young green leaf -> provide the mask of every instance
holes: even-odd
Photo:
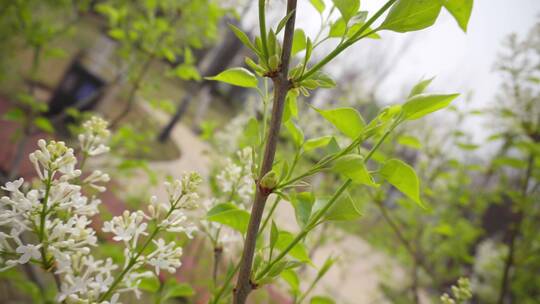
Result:
[[[177,282],[175,278],[171,278],[165,283],[164,290],[165,290],[162,301],[163,300],[165,300],[173,298],[182,297],[188,297],[193,295],[194,294],[194,290],[193,289],[189,284]]]
[[[448,0],[444,3],[444,7],[447,9],[457,22],[461,29],[465,32],[467,32],[468,23],[472,12],[473,4],[473,0]]]
[[[290,120],[285,123],[285,125],[291,136],[296,147],[301,147],[304,141],[304,135],[301,129],[291,120]]]
[[[303,30],[301,29],[296,29],[294,33],[292,49],[292,55],[294,55],[303,50],[306,48],[306,36]]]
[[[25,116],[25,112],[20,108],[17,108],[15,107],[10,109],[2,115],[2,119],[6,120],[15,121],[21,121],[23,120]]]
[[[34,120],[34,125],[41,130],[46,132],[49,133],[54,133],[54,128],[50,121],[47,118],[43,117],[36,117]]]
[[[290,256],[302,262],[309,262],[311,261],[308,254],[307,250],[302,242],[298,242],[288,253]],[[281,251],[285,250],[288,246],[294,240],[294,236],[292,233],[285,231],[280,231],[279,234],[278,239],[276,243],[276,248]]]
[[[444,95],[432,94],[420,94],[409,98],[402,108],[404,115],[405,119],[410,120],[415,120],[420,118],[426,115],[448,106],[459,94],[448,94]]]
[[[260,53],[257,48],[253,44],[247,35],[240,29],[232,24],[228,24],[230,28],[236,36],[242,43],[253,51],[257,54],[260,55]]]
[[[431,83],[433,81],[434,77],[428,79],[422,80],[415,85],[411,90],[408,97],[412,97],[416,95],[422,94],[425,90]]]
[[[350,38],[356,35],[359,30],[364,26],[364,22],[358,22],[351,26],[348,32],[347,33],[347,38]],[[371,32],[373,32],[366,36],[365,37],[373,39],[380,39],[380,35],[375,32],[370,28],[368,27],[363,33],[363,34]]]
[[[340,18],[331,24],[328,36],[331,37],[341,37],[345,34],[347,27],[347,26],[343,18]]]
[[[207,212],[207,220],[220,223],[230,227],[244,234],[246,232],[250,217],[250,215],[247,211],[240,209],[234,205],[230,203],[223,203],[215,206]]]
[[[297,222],[300,227],[304,227],[308,222],[311,215],[312,210],[315,199],[313,193],[309,192],[300,192],[292,196],[291,202],[295,210],[295,214]]]
[[[286,282],[287,282],[290,287],[293,294],[298,294],[300,281],[298,275],[295,271],[288,269],[283,271],[280,275],[282,279]]]
[[[378,186],[373,180],[365,165],[364,159],[360,155],[356,154],[348,154],[336,160],[333,169],[333,171],[343,175],[357,183],[365,185],[374,187]]]
[[[421,149],[422,145],[420,141],[415,137],[413,136],[403,135],[398,138],[398,142],[401,146],[402,145],[415,149]]]
[[[283,122],[285,122],[289,121],[292,117],[298,118],[297,92],[296,93],[292,90],[287,93],[284,110],[283,117]]]
[[[381,168],[379,172],[383,178],[405,195],[411,199],[423,208],[426,208],[420,198],[420,185],[419,180],[413,168],[399,159],[390,159],[384,163],[383,167]]]
[[[325,8],[325,4],[323,0],[310,0],[310,2],[315,9],[321,14],[323,13]]]
[[[152,276],[148,277],[143,277],[139,285],[139,288],[145,291],[152,293],[156,293],[159,289],[160,287],[160,283],[156,276]]]
[[[357,13],[360,7],[360,0],[333,0],[334,5],[338,8],[345,23],[346,25],[350,19]]]
[[[359,201],[353,200],[348,192],[347,195],[340,198],[333,204],[324,216],[325,220],[332,221],[349,221],[358,219],[362,215],[360,203]]]
[[[295,11],[295,9],[293,9],[280,21],[276,29],[276,35],[280,33],[280,32],[284,27]]]
[[[417,31],[428,27],[434,24],[440,12],[442,5],[442,1],[438,0],[398,0],[393,6],[385,19],[379,28],[399,32]]]
[[[253,118],[251,118],[248,122],[244,128],[243,133],[243,135],[240,141],[240,145],[243,147],[248,146],[258,146],[260,142],[260,136],[259,123],[257,119]]]
[[[331,299],[331,298],[323,296],[315,296],[311,298],[310,304],[335,304],[334,300]]]
[[[312,138],[308,140],[305,142],[303,147],[305,152],[310,151],[319,148],[324,147],[329,144],[330,140],[331,142],[332,136],[327,135],[329,136],[325,136],[316,138]]]
[[[218,81],[241,87],[256,88],[258,84],[258,81],[255,75],[248,70],[244,68],[232,68],[222,72],[215,76],[209,77],[205,77],[205,79]]]
[[[331,123],[340,131],[347,136],[352,139],[354,139],[358,137],[363,129],[364,129],[365,123],[363,119],[356,109],[348,107],[341,108],[337,108],[328,110],[323,110],[315,108],[318,113]]]

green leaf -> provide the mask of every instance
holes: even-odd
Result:
[[[315,138],[310,139],[305,142],[303,146],[305,152],[310,151],[319,148],[327,146],[333,137],[328,135],[329,136],[326,136]]]
[[[470,143],[458,142],[457,145],[460,149],[468,151],[472,151],[478,149],[479,147],[478,145]]]
[[[351,38],[351,37],[355,36],[362,26],[364,26],[364,22],[359,22],[352,25],[347,33],[347,38]],[[366,36],[368,38],[375,39],[379,39],[381,38],[380,35],[375,32],[372,33]],[[363,31],[362,34],[365,34],[369,32],[372,32],[372,29],[368,27],[368,28]]]
[[[301,192],[297,193],[291,197],[291,202],[295,210],[295,214],[297,222],[300,227],[304,227],[308,222],[310,218],[315,198],[312,192]]]
[[[421,95],[416,95],[408,99],[402,108],[406,120],[415,120],[420,118],[428,114],[436,111],[443,108],[447,107],[459,94],[449,94],[445,95],[429,94],[419,94]]]
[[[340,131],[348,137],[354,139],[358,137],[363,129],[364,129],[365,123],[363,119],[356,109],[348,107],[342,107],[344,108],[339,108],[327,110],[323,110],[315,108],[315,110],[336,127]]]
[[[222,72],[215,76],[211,77],[205,77],[205,79],[219,81],[238,86],[252,88],[256,88],[258,84],[258,81],[255,75],[248,70],[244,68],[232,68]]]
[[[311,298],[310,304],[335,304],[334,300],[331,299],[331,298],[324,296],[315,296]]]
[[[364,158],[357,154],[348,154],[336,160],[333,167],[333,171],[343,175],[357,183],[365,185],[374,187],[378,186],[373,180],[365,165]]]
[[[415,149],[421,149],[422,145],[420,141],[415,137],[413,136],[403,135],[398,138],[398,142],[401,146],[402,145]]]
[[[21,108],[15,107],[13,108],[12,108],[5,113],[3,114],[2,119],[6,120],[15,121],[21,121],[23,120],[25,116],[25,113]]]
[[[416,95],[422,94],[425,90],[430,84],[433,81],[434,77],[431,77],[433,78],[423,80],[418,83],[412,88],[410,93],[408,97],[412,97]]]
[[[296,147],[301,147],[304,141],[304,135],[301,129],[291,120],[290,120],[285,123],[285,125],[291,136]]]
[[[461,29],[465,32],[467,32],[468,23],[472,12],[473,4],[473,0],[447,0],[443,6],[447,9],[457,22]]]
[[[297,96],[294,91],[290,90],[287,94],[285,104],[283,116],[283,122],[285,122],[289,121],[291,117],[299,118],[298,117],[298,116]]]
[[[325,261],[323,265],[318,272],[317,275],[318,278],[322,278],[330,269],[335,263],[338,260],[332,256],[329,256]]]
[[[419,180],[413,168],[399,159],[390,159],[384,163],[383,167],[381,168],[379,172],[383,178],[405,195],[411,199],[423,208],[426,208],[420,198],[420,185]]]
[[[329,209],[325,215],[325,220],[332,221],[349,221],[358,219],[362,214],[361,210],[360,201],[353,200],[349,193],[347,191],[347,195],[339,198]]]
[[[293,270],[288,269],[283,271],[280,275],[283,280],[288,283],[288,284],[291,288],[291,290],[293,294],[297,294],[299,290],[299,286],[300,282],[298,275],[294,270]]]
[[[360,1],[358,0],[333,0],[334,5],[337,7],[341,14],[341,15],[345,22],[346,25],[350,19],[357,13],[360,7]]]
[[[345,22],[342,18],[339,18],[339,19],[332,23],[330,27],[329,36],[330,37],[341,37],[345,34],[347,26]]]
[[[189,64],[179,64],[173,71],[174,75],[184,80],[195,80],[197,81],[201,79],[201,75],[200,75],[198,70],[197,70],[196,66]]]
[[[321,14],[323,13],[325,8],[325,4],[323,0],[310,0],[310,2],[315,9]]]
[[[146,277],[142,278],[140,285],[139,283],[139,288],[150,293],[154,293],[158,291],[160,287],[160,283],[156,276],[152,276],[150,277]]]
[[[304,245],[300,241],[287,253],[292,257],[302,262],[310,262],[310,259],[307,250]],[[278,240],[276,244],[276,248],[281,251],[285,250],[294,239],[294,237],[292,233],[285,231],[280,231],[279,233]]]
[[[393,6],[385,19],[379,28],[399,32],[417,31],[428,27],[434,24],[440,12],[442,4],[441,0],[398,0]]]
[[[261,280],[260,284],[266,284],[272,282],[271,278],[273,278],[279,275],[285,270],[288,265],[288,261],[284,260],[282,260],[274,264],[268,272],[265,279]]]
[[[288,21],[291,17],[292,15],[295,11],[295,9],[293,9],[280,21],[276,29],[276,35],[283,29]]]
[[[230,227],[244,234],[247,229],[250,217],[250,215],[247,211],[240,209],[231,203],[224,203],[214,206],[207,214],[207,220],[220,223]]]
[[[292,51],[291,51],[293,56],[294,55],[303,50],[306,48],[306,36],[303,30],[301,29],[296,29],[294,33],[293,40]]]
[[[325,88],[331,88],[336,86],[335,82],[331,77],[326,74],[322,72],[318,71],[318,72],[309,77],[309,80],[315,80],[317,83],[318,87]]]
[[[165,293],[163,297],[163,300],[179,297],[188,297],[194,295],[194,291],[193,289],[189,284],[177,282],[175,278],[170,278],[172,279],[167,280],[164,287]]]
[[[240,145],[243,147],[248,146],[258,146],[260,142],[259,125],[259,123],[256,118],[251,118],[247,123],[244,128],[243,134]]]
[[[39,128],[39,129],[48,133],[54,133],[54,128],[50,121],[47,118],[43,117],[36,117],[34,120],[34,125]]]
[[[257,54],[259,54],[259,52],[255,46],[250,40],[248,36],[240,29],[232,24],[228,24],[230,28],[236,36],[242,43],[253,51]]]
[[[109,31],[108,33],[110,37],[117,40],[121,40],[125,39],[126,36],[124,31],[121,29],[117,28]]]
[[[523,169],[527,167],[527,162],[523,160],[517,158],[509,157],[498,157],[493,161],[494,165],[499,166],[509,166],[518,169]]]

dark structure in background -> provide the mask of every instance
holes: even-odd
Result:
[[[218,74],[227,68],[234,60],[243,48],[242,44],[236,37],[232,31],[227,31],[227,32],[220,45],[212,52],[210,60],[206,66],[202,68],[202,76],[210,76]],[[195,85],[188,87],[187,92],[182,99],[175,113],[167,125],[163,128],[158,137],[159,142],[165,142],[169,137],[174,127],[181,119],[187,111],[196,94],[208,85],[213,95],[218,95],[218,82],[204,80],[203,81]],[[225,22],[239,26],[239,25],[237,20],[226,20]],[[231,91],[232,96],[237,95],[238,91]],[[205,58],[199,58],[199,62],[204,61]],[[204,53],[204,57],[208,56],[208,53]]]
[[[48,116],[55,116],[63,112],[66,108],[75,107],[79,110],[83,111],[92,109],[97,103],[101,95],[101,91],[107,82],[101,77],[93,73],[85,67],[81,59],[85,55],[80,55],[75,57],[70,66],[64,75],[60,83],[54,91],[49,102],[49,107]],[[84,104],[80,104],[81,101],[85,101]]]

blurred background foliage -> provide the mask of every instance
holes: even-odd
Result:
[[[169,175],[159,169],[185,157],[179,141],[188,147],[192,144],[172,130],[178,122],[198,140],[207,144],[205,152],[211,161],[208,196],[220,198],[227,195],[217,187],[216,176],[228,158],[235,159],[236,151],[253,144],[253,115],[261,122],[263,109],[257,97],[239,88],[208,82],[202,77],[216,74],[227,66],[242,63],[246,50],[225,25],[232,23],[251,33],[241,19],[252,4],[205,0],[78,0],[0,0],[0,95],[2,119],[2,182],[24,174],[24,154],[34,146],[33,138],[44,135],[69,140],[89,111],[99,112],[113,123],[115,130],[111,143],[113,157],[104,160],[112,175],[120,179],[113,192],[128,208],[137,209],[146,200],[150,187]],[[351,237],[364,239],[375,249],[396,260],[405,274],[396,278],[387,270],[381,270],[380,290],[385,300],[373,299],[374,303],[432,303],[462,276],[470,277],[473,288],[473,303],[538,303],[540,296],[540,110],[540,22],[525,35],[510,35],[501,45],[493,70],[503,78],[496,100],[482,107],[476,105],[473,94],[463,94],[460,103],[431,120],[417,122],[398,129],[374,157],[376,164],[386,160],[388,155],[397,155],[413,166],[420,177],[424,210],[390,186],[382,186],[376,189],[354,188],[347,194],[353,201],[352,222],[330,222],[323,225],[306,240],[312,257],[320,247]],[[336,88],[300,98],[296,110],[300,114],[298,124],[307,140],[327,136],[332,128],[310,106],[345,105],[357,109],[368,122],[386,105],[377,96],[378,85],[389,75],[388,67],[397,63],[390,53],[371,54],[375,64],[360,71],[350,70],[344,65]],[[20,272],[1,272],[1,301],[22,301],[31,297],[38,303],[40,293]],[[200,240],[192,249],[189,282],[198,292],[208,278],[195,273],[209,273],[215,245]],[[69,73],[76,64],[99,79],[91,88],[72,99],[55,98],[69,83]],[[310,179],[311,187],[302,190],[329,194],[341,178],[331,171]],[[332,151],[345,138],[337,138],[307,152],[297,167],[309,169],[327,151]],[[295,141],[293,132],[283,131],[278,160],[294,160]],[[285,272],[280,290],[293,297],[300,295],[292,273]],[[194,303],[205,299],[202,291],[198,294],[178,292],[179,303]],[[102,246],[104,256],[118,256],[114,246]],[[260,292],[254,298],[262,302],[273,296],[271,292]],[[306,197],[290,197],[295,207]],[[155,282],[146,282],[147,291],[155,291]],[[225,255],[234,255],[237,249],[225,249]],[[437,79],[426,78],[422,85],[426,86]],[[397,53],[408,51],[405,43]],[[478,140],[478,129],[486,136]],[[334,248],[335,255],[339,256],[341,248]],[[337,262],[350,263],[346,257]],[[19,291],[9,290],[14,285]]]

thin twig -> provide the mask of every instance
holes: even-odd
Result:
[[[512,294],[511,289],[509,287],[510,275],[510,271],[513,266],[514,262],[516,247],[517,239],[520,235],[521,225],[523,221],[524,216],[522,207],[519,211],[514,214],[516,219],[511,228],[510,233],[509,247],[509,251],[504,264],[503,272],[503,276],[501,282],[500,291],[498,300],[497,304],[503,304],[508,296]],[[521,194],[521,198],[526,198],[528,186],[532,173],[534,165],[534,154],[530,154],[524,180],[522,185]]]

